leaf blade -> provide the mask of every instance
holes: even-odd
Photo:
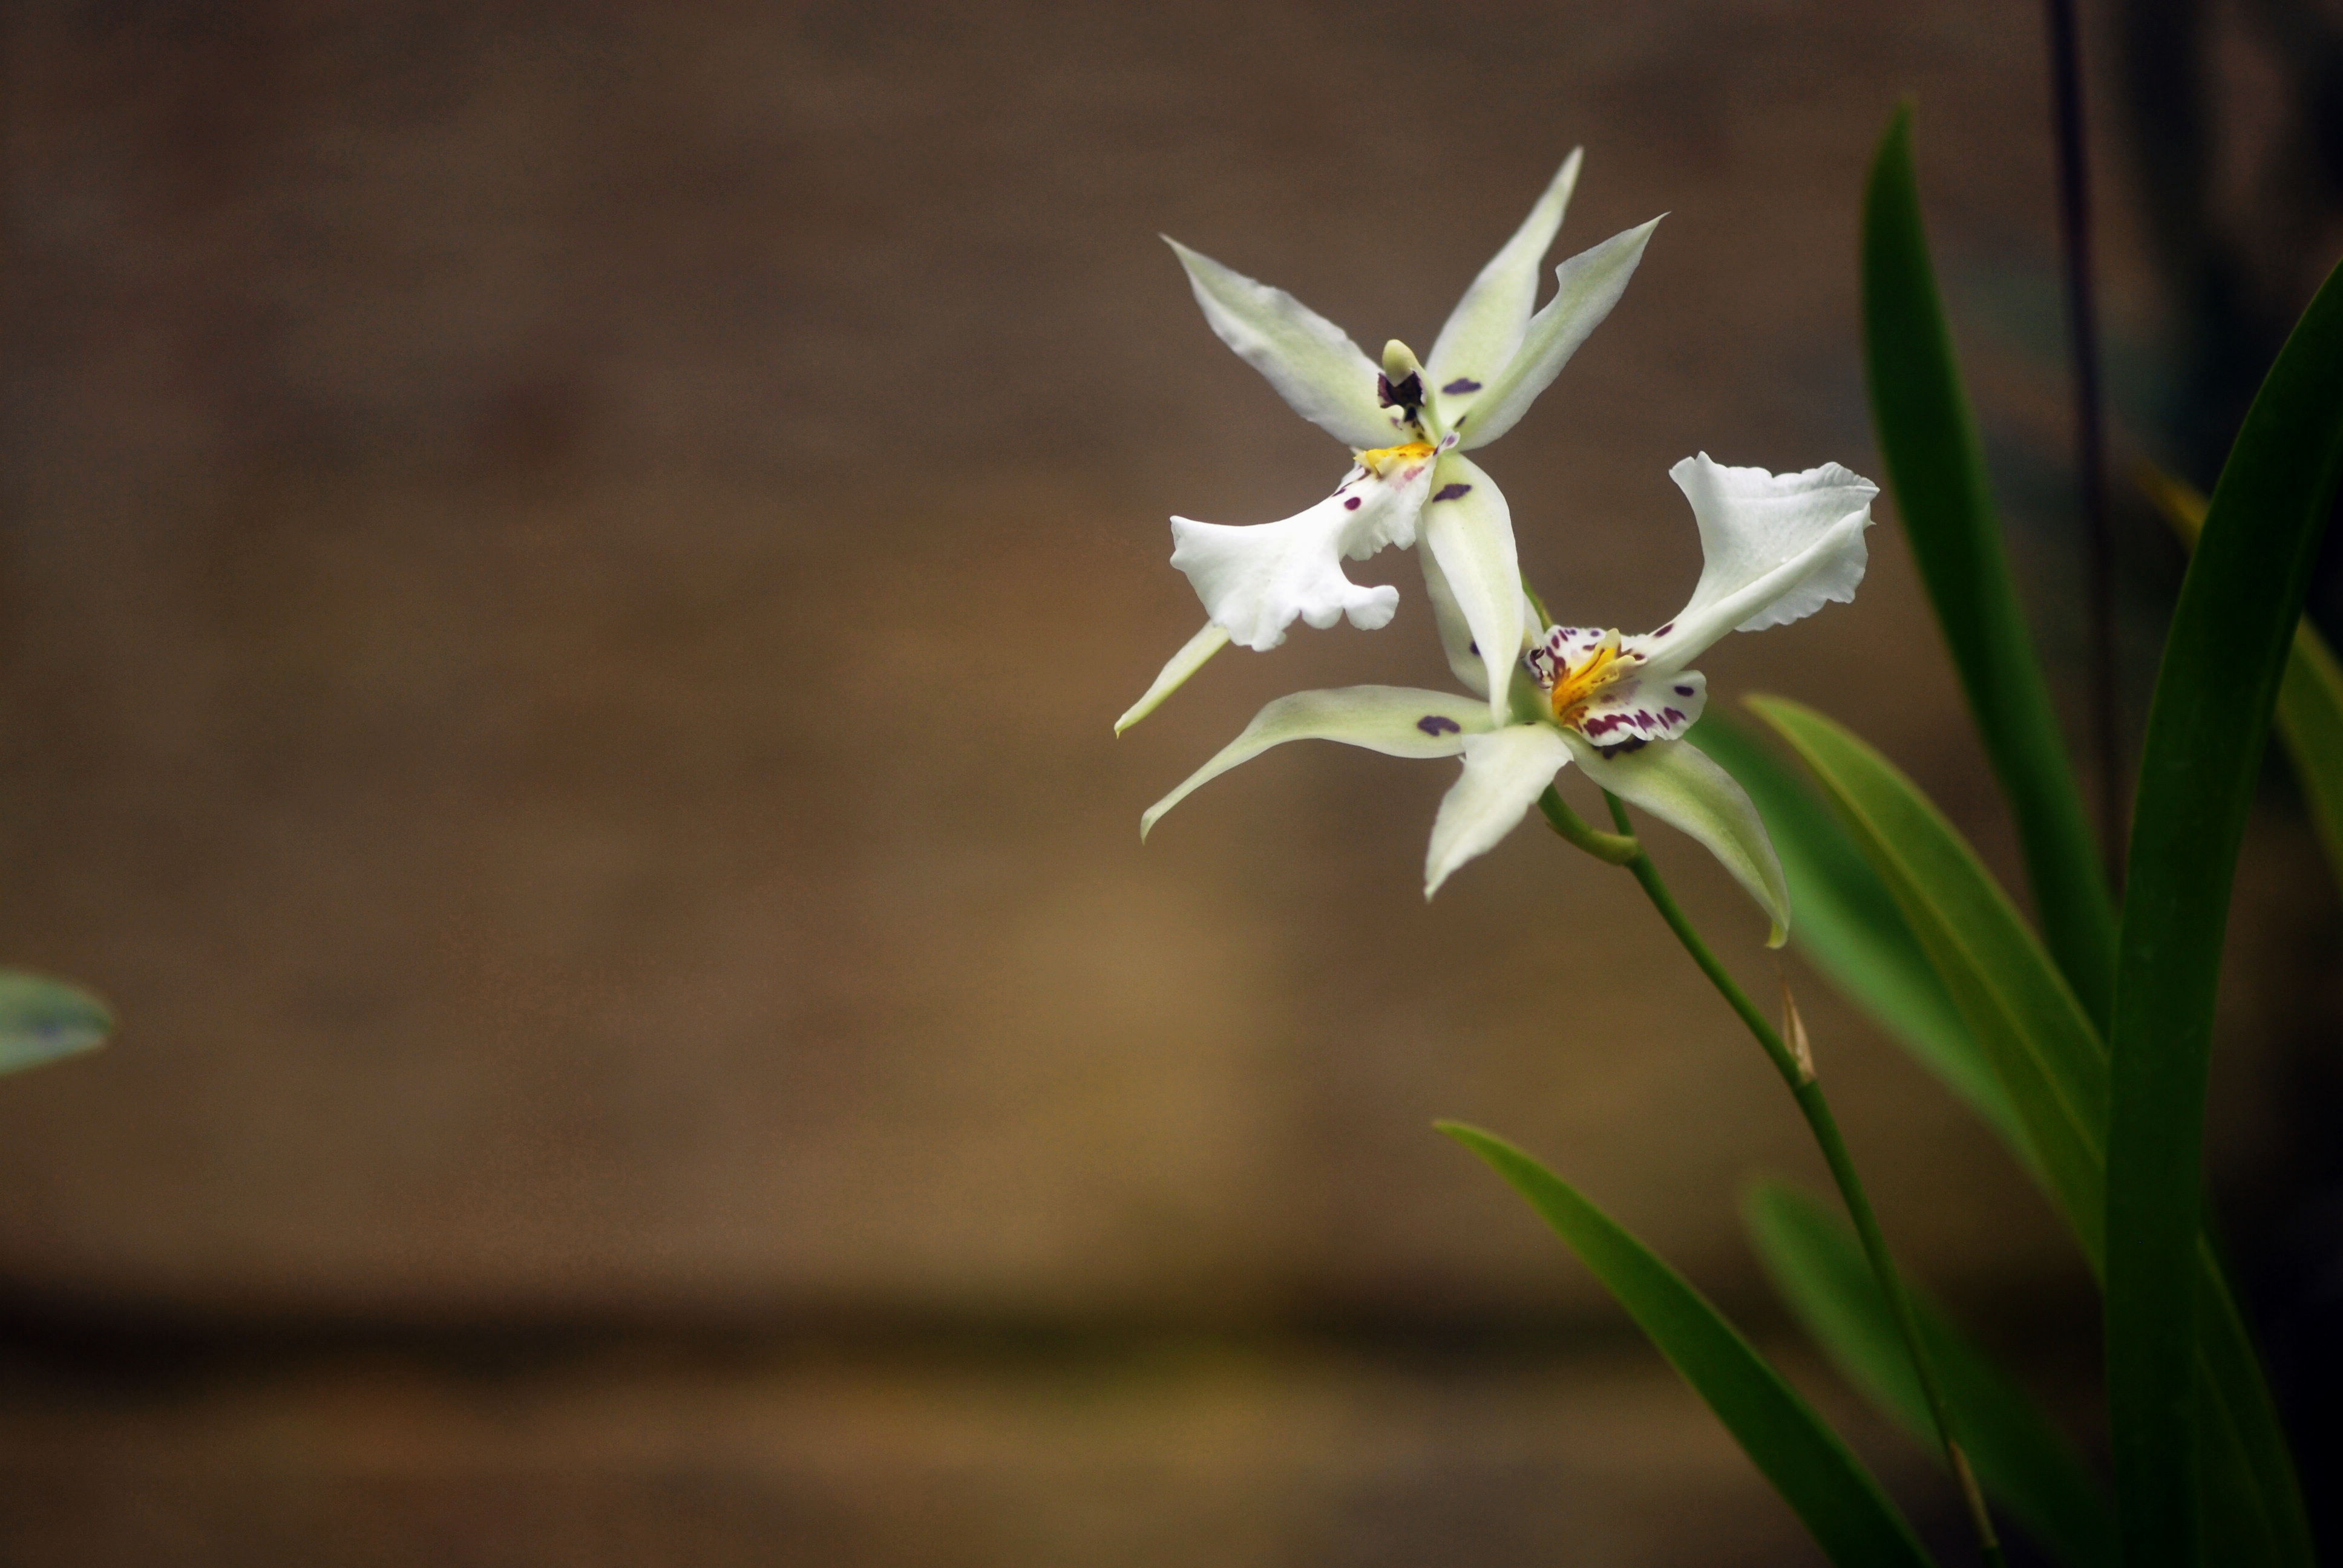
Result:
[[[1788,740],[1824,787],[1858,846],[1882,877],[1992,1061],[2033,1143],[2045,1185],[2065,1211],[2096,1276],[2105,1266],[2107,1050],[2069,995],[2058,1005],[2063,981],[2009,901],[1966,843],[1906,778],[1864,742],[1820,714],[1779,699],[1754,697],[1748,705]],[[2212,1430],[2207,1519],[2221,1533],[2229,1562],[2307,1567],[2312,1561],[2301,1500],[2266,1380],[2213,1252],[2198,1240],[2190,1287],[2208,1302],[2190,1373],[2219,1409],[2221,1424]]]
[[[2298,623],[2293,647],[2281,679],[2273,722],[2285,749],[2337,888],[2343,891],[2343,667],[2308,616]],[[2201,531],[2208,504],[2207,498],[2186,483],[2145,464],[2139,475],[2143,487],[2192,550]]]
[[[1981,1486],[2028,1526],[2067,1568],[2109,1568],[2116,1561],[2113,1510],[2079,1454],[2025,1392],[1956,1327],[1941,1308],[1916,1289],[1912,1302],[1933,1364]],[[1758,1183],[1744,1199],[1745,1229],[1780,1295],[1848,1382],[1935,1454],[1934,1424],[1898,1331],[1851,1230],[1822,1203],[1780,1183]]]
[[[0,1073],[13,1072],[96,1050],[110,1038],[116,1027],[110,1010],[96,997],[65,982],[22,970],[0,970]]]
[[[2109,1396],[2126,1560],[2147,1567],[2193,1561],[2197,1549],[2193,1422],[2204,1102],[2220,959],[2234,872],[2262,748],[2343,460],[2343,269],[2336,271],[2303,314],[2253,402],[2225,467],[2179,596],[2149,712],[2129,854],[2112,1029],[2106,1321]]]
[[[1911,111],[1908,103],[1895,114],[1877,150],[1866,190],[1863,226],[1863,301],[1866,379],[1875,430],[1898,511],[1993,769],[2012,812],[2047,947],[2093,1020],[2104,1026],[2111,995],[2117,946],[2114,908],[2094,857],[2092,834],[2010,573],[1979,440],[1930,262],[1912,149]]]
[[[1808,1528],[1831,1561],[1846,1568],[1926,1564],[1931,1560],[1901,1513],[1845,1443],[1708,1302],[1654,1254],[1571,1187],[1515,1146],[1477,1129],[1443,1121],[1439,1129],[1479,1156],[1521,1193],[1603,1282],[1715,1413]]]
[[[2024,1129],[2048,1186],[2096,1271],[2103,1251],[2107,1066],[2103,1044],[2061,972],[1971,847],[1908,778],[1854,733],[1811,709],[1779,698],[1753,696],[1747,705],[1790,745],[1819,782],[1866,859],[1877,871],[1990,1062]]]
[[[1837,989],[1992,1126],[2024,1163],[2034,1161],[2022,1125],[1992,1068],[1887,890],[1829,809],[1790,769],[1740,727],[1713,709],[1686,736],[1736,778],[1758,808],[1782,863],[1795,916],[1790,943]]]

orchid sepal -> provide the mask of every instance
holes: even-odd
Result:
[[[1442,455],[1435,465],[1419,527],[1426,551],[1436,564],[1446,593],[1470,632],[1469,648],[1476,649],[1493,721],[1502,723],[1507,716],[1507,694],[1524,639],[1523,602],[1517,554],[1508,504],[1493,480],[1469,459],[1452,450]]]
[[[1566,744],[1588,778],[1608,792],[1653,815],[1703,844],[1767,914],[1772,923],[1766,945],[1777,949],[1785,942],[1793,919],[1786,881],[1761,816],[1741,785],[1689,741],[1678,739],[1606,755],[1576,734],[1565,732]]]
[[[1114,733],[1118,736],[1152,712],[1230,642],[1229,633],[1216,623],[1208,621],[1166,664],[1141,697],[1114,722]]]
[[[1517,724],[1463,738],[1463,771],[1441,801],[1426,854],[1424,896],[1429,901],[1457,868],[1489,850],[1514,829],[1561,769],[1574,758],[1563,732],[1549,724]]]
[[[1164,236],[1186,272],[1195,297],[1214,334],[1264,377],[1298,414],[1354,448],[1378,448],[1407,437],[1388,409],[1377,403],[1377,367],[1342,330],[1285,291],[1259,282]]]
[[[1561,226],[1582,166],[1584,148],[1574,148],[1519,228],[1475,277],[1446,320],[1427,360],[1427,392],[1437,399],[1440,417],[1448,425],[1469,411],[1483,389],[1517,354],[1534,307],[1541,264]]]
[[[1329,739],[1393,756],[1422,759],[1459,755],[1467,738],[1491,728],[1484,707],[1475,699],[1432,690],[1383,686],[1363,686],[1294,693],[1266,704],[1239,736],[1143,814],[1140,829],[1142,841],[1164,815],[1203,784],[1276,746],[1297,739]]]
[[[1468,450],[1490,444],[1510,430],[1615,306],[1636,268],[1659,218],[1655,217],[1570,258],[1556,267],[1558,293],[1530,319],[1519,350],[1482,390],[1470,410],[1453,427]]]

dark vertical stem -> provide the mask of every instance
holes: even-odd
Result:
[[[2048,27],[2065,288],[2071,367],[2077,476],[2085,525],[2091,737],[2098,776],[2102,857],[2111,886],[2120,887],[2127,829],[2114,622],[2114,544],[2105,461],[2104,413],[2100,378],[2079,36],[2075,0],[2045,0]]]

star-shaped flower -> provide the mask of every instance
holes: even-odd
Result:
[[[1298,693],[1269,703],[1236,739],[1143,816],[1142,839],[1172,807],[1205,782],[1286,740],[1323,738],[1402,757],[1463,757],[1464,771],[1440,805],[1427,853],[1425,895],[1429,899],[1459,866],[1490,849],[1513,829],[1561,770],[1575,761],[1604,789],[1687,833],[1708,848],[1773,919],[1773,946],[1785,940],[1791,917],[1780,866],[1755,806],[1733,778],[1683,738],[1705,706],[1705,679],[1689,664],[1730,631],[1756,631],[1802,618],[1829,602],[1849,602],[1864,574],[1874,483],[1834,464],[1792,475],[1717,465],[1704,454],[1670,470],[1694,510],[1706,563],[1691,599],[1672,621],[1642,637],[1574,627],[1548,627],[1503,685],[1508,709],[1494,717],[1478,699],[1428,690],[1375,685]],[[1464,672],[1480,664],[1443,622],[1451,665]]]
[[[1464,455],[1509,431],[1622,296],[1657,219],[1626,231],[1557,266],[1558,293],[1534,313],[1539,267],[1558,230],[1582,162],[1574,150],[1517,232],[1479,274],[1449,317],[1425,363],[1394,339],[1377,366],[1338,327],[1296,300],[1172,241],[1207,320],[1219,337],[1262,374],[1295,410],[1353,448],[1353,466],[1327,499],[1282,522],[1237,527],[1173,518],[1174,565],[1188,575],[1211,618],[1116,725],[1117,733],[1143,718],[1231,640],[1260,651],[1280,645],[1295,618],[1322,629],[1344,617],[1366,630],[1387,625],[1398,606],[1397,588],[1352,584],[1340,563],[1422,540],[1426,591],[1444,622],[1460,622],[1480,656],[1493,719],[1503,718],[1506,681],[1523,644],[1524,608],[1508,507],[1492,479]]]

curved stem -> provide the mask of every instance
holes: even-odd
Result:
[[[1537,804],[1554,832],[1575,847],[1610,865],[1626,866],[1643,853],[1638,839],[1631,835],[1604,833],[1589,826],[1565,803],[1553,785],[1548,785]]]
[[[1986,1563],[1997,1568],[2006,1562],[1996,1533],[1922,1342],[1916,1315],[1885,1243],[1875,1215],[1807,1054],[1792,1047],[1730,975],[1681,910],[1650,859],[1639,848],[1635,856],[1623,862],[1686,950],[1758,1041],[1790,1090],[1825,1160],[1875,1276],[1907,1348],[1950,1468],[1960,1489]],[[1622,835],[1630,835],[1632,826],[1623,802],[1605,792],[1611,814]]]

